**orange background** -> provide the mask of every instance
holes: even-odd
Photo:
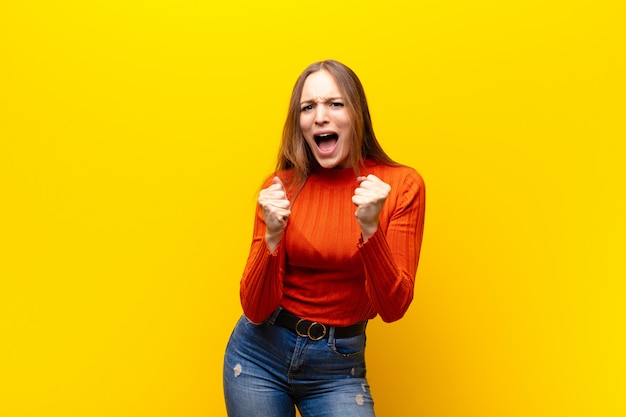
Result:
[[[272,170],[291,87],[301,70],[312,61],[334,57],[356,70],[366,88],[378,137],[392,157],[419,170],[427,183],[426,229],[414,303],[404,319],[389,326],[375,319],[367,331],[369,376],[379,416],[470,417],[626,416],[624,206],[624,7],[622,1],[475,1],[295,2],[101,1],[0,1],[0,416],[165,417],[225,416],[220,369],[226,340],[239,314],[238,285],[250,242],[253,212],[260,181]]]

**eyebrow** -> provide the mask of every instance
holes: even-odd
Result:
[[[322,102],[326,102],[338,100],[343,100],[343,98],[339,96],[337,96],[335,97],[324,98],[322,101]],[[304,104],[317,102],[317,100],[315,99],[308,99],[310,100],[305,100],[300,102],[301,105]]]

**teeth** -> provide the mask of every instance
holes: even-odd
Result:
[[[332,137],[336,137],[337,135],[333,133],[323,133],[325,134],[316,135],[315,137],[319,139],[324,139]]]
[[[338,140],[338,135],[335,133],[324,133],[322,134],[313,136],[315,141],[318,145],[322,142],[333,139]]]

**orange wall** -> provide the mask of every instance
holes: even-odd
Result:
[[[258,183],[272,169],[291,86],[305,65],[325,57],[341,60],[356,70],[365,85],[379,139],[394,158],[421,171],[428,191],[426,232],[414,303],[403,321],[389,325],[373,320],[368,333],[369,376],[380,416],[468,417],[615,416],[626,415],[624,312],[624,136],[624,7],[620,1],[444,1],[326,2],[92,1],[0,1],[0,416],[174,417],[225,416],[221,388],[222,354],[231,329],[239,315],[238,282],[247,255]]]

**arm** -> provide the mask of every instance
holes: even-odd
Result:
[[[385,322],[391,322],[399,319],[404,315],[412,300],[415,277],[418,264],[423,232],[425,208],[425,188],[423,180],[416,172],[411,172],[400,185],[397,207],[390,215],[386,232],[379,228],[367,239],[363,238],[358,246],[363,262],[366,278],[366,290],[375,309]]]
[[[290,204],[286,197],[283,186],[279,179],[275,177],[270,185],[262,190],[259,196],[255,219],[252,242],[249,255],[240,284],[240,298],[244,313],[252,322],[259,323],[265,320],[279,305],[282,298],[285,256],[282,240],[288,217]]]

